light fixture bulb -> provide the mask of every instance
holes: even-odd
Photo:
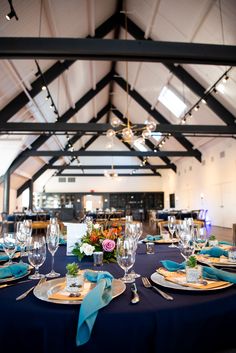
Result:
[[[145,129],[142,133],[143,138],[145,139],[150,137],[151,135],[151,131],[149,129]]]
[[[48,88],[44,85],[42,85],[41,89],[44,91]]]
[[[120,126],[121,123],[119,119],[115,116],[113,116],[110,121],[111,126],[114,128]]]
[[[125,127],[122,131],[122,136],[125,141],[130,141],[132,140],[133,136],[134,135],[132,130],[130,129],[132,128],[127,127],[126,129]]]
[[[111,129],[109,129],[108,131],[107,129],[106,136],[110,138],[111,138],[115,136],[115,131]]]
[[[146,129],[150,130],[151,131],[155,131],[156,127],[157,124],[153,121],[149,120],[148,120],[146,124]]]

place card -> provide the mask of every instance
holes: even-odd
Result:
[[[86,234],[87,228],[87,224],[81,223],[80,224],[76,223],[64,223],[67,228],[67,253],[66,251],[67,256],[73,256],[72,251],[74,249],[75,245],[75,243],[79,242],[82,237]]]

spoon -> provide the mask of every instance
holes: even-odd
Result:
[[[132,295],[131,303],[134,304],[138,303],[140,300],[137,290],[136,284],[134,282],[131,287]]]

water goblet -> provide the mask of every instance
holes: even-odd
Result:
[[[60,232],[59,225],[56,223],[52,223],[47,226],[47,232],[46,236],[48,249],[52,256],[52,265],[51,270],[47,275],[46,273],[46,277],[51,278],[59,277],[60,275],[59,273],[55,272],[54,267],[54,256],[56,251],[57,251],[59,244],[59,236]]]
[[[23,262],[22,257],[23,259],[24,254],[24,250],[28,239],[28,235],[27,230],[25,227],[24,223],[20,221],[16,223],[16,234],[18,243],[20,247],[20,262]]]
[[[39,267],[42,266],[46,259],[46,246],[45,237],[41,236],[34,236],[30,238],[29,242],[28,259],[30,264],[35,268],[35,272],[34,274],[29,276],[29,279],[37,279],[37,280],[42,278],[46,276],[44,275],[39,273]]]
[[[171,245],[168,246],[171,248],[172,248],[176,247],[173,242],[173,236],[176,229],[176,220],[175,216],[168,216],[168,228],[171,235],[171,239],[172,241]]]
[[[5,252],[9,259],[6,265],[10,265],[14,263],[13,262],[12,259],[17,249],[17,242],[16,233],[8,233],[8,232],[3,234],[3,248]]]
[[[135,259],[135,246],[134,241],[131,237],[127,237],[125,236],[121,238],[118,238],[117,243],[116,251],[117,261],[118,265],[125,271],[124,276],[120,279],[125,283],[131,283],[135,281],[133,277],[129,276],[127,273],[130,268],[134,265]]]

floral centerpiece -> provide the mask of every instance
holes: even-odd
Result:
[[[80,262],[84,256],[90,256],[96,251],[103,251],[103,262],[116,262],[116,240],[121,237],[122,227],[117,224],[113,224],[109,227],[105,229],[97,223],[95,224],[90,224],[88,228],[87,232],[85,236],[81,238],[80,242],[76,243],[72,253],[77,256]]]

